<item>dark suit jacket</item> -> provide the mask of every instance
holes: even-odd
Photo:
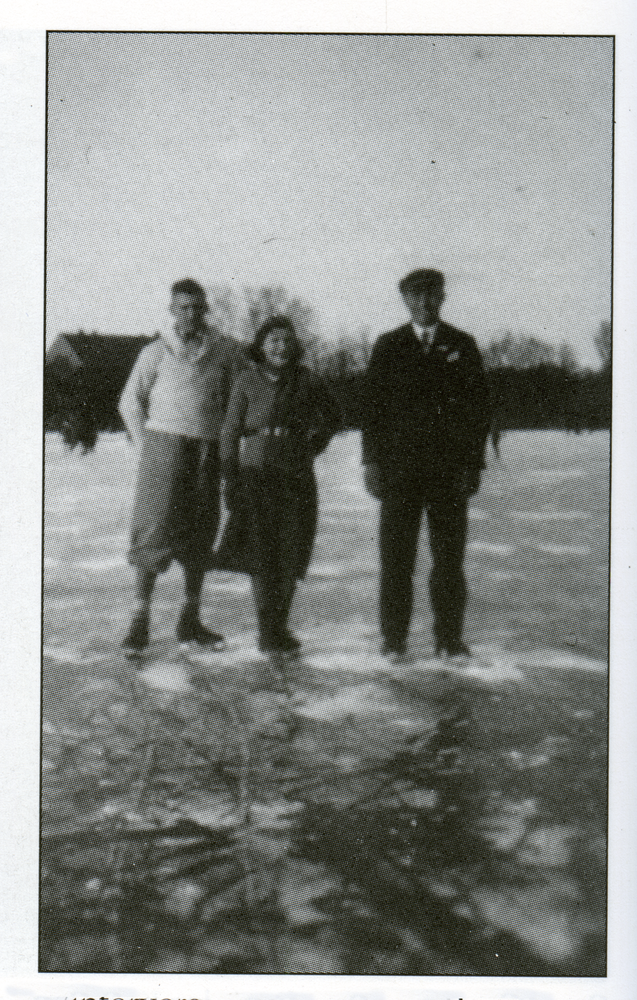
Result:
[[[404,489],[411,486],[431,496],[462,492],[467,484],[471,493],[478,488],[490,418],[488,387],[480,354],[473,338],[440,320],[432,346],[425,352],[410,323],[381,336],[375,344],[365,378],[363,432],[363,462],[379,464],[385,487]]]

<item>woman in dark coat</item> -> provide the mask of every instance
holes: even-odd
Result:
[[[234,384],[219,443],[227,507],[244,515],[249,523],[250,547],[250,569],[259,624],[259,647],[263,652],[299,650],[299,640],[288,630],[287,621],[298,578],[304,577],[310,560],[317,523],[317,494],[313,458],[324,450],[341,423],[337,405],[323,384],[300,363],[301,346],[290,318],[275,315],[260,327],[249,353],[251,363]]]

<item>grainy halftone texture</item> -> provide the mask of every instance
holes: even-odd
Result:
[[[433,656],[427,586],[429,555],[423,528],[408,663],[391,667],[377,652],[377,505],[362,488],[358,434],[339,435],[318,462],[319,526],[312,564],[292,610],[292,625],[304,643],[300,659],[267,661],[255,649],[255,619],[246,576],[208,574],[201,617],[229,637],[227,653],[182,657],[173,633],[182,594],[182,575],[176,566],[161,578],[153,607],[150,652],[138,670],[121,660],[118,649],[133,598],[133,575],[125,557],[136,459],[122,435],[104,435],[89,455],[65,452],[57,435],[47,435],[44,643],[43,841],[41,969],[56,971],[115,971],[392,974],[603,975],[605,966],[606,686],[608,552],[608,434],[506,433],[470,509],[466,567],[469,589],[466,636],[476,655],[468,668],[444,664]]]
[[[153,332],[166,321],[166,290],[181,275],[233,289],[282,286],[314,306],[324,332],[368,328],[373,335],[400,322],[397,282],[412,269],[433,266],[444,270],[450,290],[446,319],[477,337],[481,346],[506,331],[529,333],[554,345],[566,339],[583,364],[597,364],[593,338],[601,320],[610,320],[612,210],[613,38],[173,34],[53,33],[49,44],[47,333],[79,329],[126,333]]]
[[[118,653],[134,599],[133,574],[125,562],[136,462],[122,435],[102,435],[94,453],[78,457],[51,435],[46,440],[42,905],[40,966],[43,971],[599,976],[605,974],[606,756],[609,434],[505,433],[470,508],[465,566],[468,594],[464,635],[475,655],[463,666],[434,657],[425,526],[417,559],[408,661],[394,665],[378,654],[378,509],[362,487],[358,435],[340,435],[318,462],[319,520],[313,558],[293,605],[291,623],[303,643],[297,659],[258,656],[249,581],[241,575],[208,574],[201,618],[229,638],[227,652],[185,656],[173,634],[184,585],[176,564],[160,579],[152,605],[149,652],[136,669]],[[396,283],[412,268],[440,267],[450,292],[442,316],[485,343],[510,331],[575,345],[585,363],[595,364],[594,333],[610,318],[613,39],[554,38],[53,33],[48,49],[47,318],[49,335],[78,328],[149,334],[166,323],[167,288],[186,274],[219,289],[218,303],[230,333],[244,289],[285,288],[314,331],[363,330],[362,344],[402,320]]]
[[[148,431],[142,448],[132,515],[129,560],[132,564],[154,572],[164,572],[174,559],[188,567],[207,566],[207,553],[214,543],[219,521],[220,468],[217,444],[170,434]]]

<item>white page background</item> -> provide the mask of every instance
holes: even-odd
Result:
[[[631,1],[573,3],[544,0],[512,14],[510,5],[381,0],[299,3],[192,3],[182,10],[166,3],[111,3],[108,9],[96,3],[6,4],[0,15],[0,320],[3,382],[0,391],[0,602],[0,760],[2,816],[0,838],[0,997],[56,998],[71,997],[244,998],[341,997],[354,998],[417,997],[421,1000],[541,1000],[555,998],[626,1000],[637,995],[637,847],[636,826],[637,632],[635,513],[637,490],[635,467],[636,290],[637,64],[637,14]],[[606,979],[296,977],[54,974],[37,972],[37,893],[38,877],[42,463],[42,374],[44,306],[45,30],[187,30],[563,34],[616,34],[616,43],[613,474],[612,487],[610,847],[609,852],[609,973]]]

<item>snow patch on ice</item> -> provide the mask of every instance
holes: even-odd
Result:
[[[542,649],[526,653],[517,653],[517,658],[521,666],[542,667],[548,667],[554,669],[573,669],[605,674],[607,670],[607,662],[575,653]]]
[[[387,661],[377,653],[373,652],[369,647],[353,648],[344,647],[340,649],[325,647],[321,648],[320,642],[310,645],[303,642],[303,659],[314,669],[329,671],[345,670],[353,673],[358,672],[362,673],[379,672],[387,668]],[[301,639],[305,638],[301,635]]]
[[[590,554],[591,550],[589,546],[567,545],[553,545],[541,543],[532,543],[529,547],[548,554],[563,556],[584,556]]]
[[[515,656],[502,648],[491,645],[473,645],[471,657],[436,657],[432,652],[420,656],[415,653],[410,654],[404,663],[397,664],[392,670],[398,670],[405,678],[419,674],[438,674],[450,675],[461,681],[467,678],[489,686],[496,686],[507,683],[519,683],[524,681],[524,676],[517,664]]]
[[[348,553],[343,555],[342,563],[328,562],[317,563],[308,571],[308,577],[316,579],[337,579],[344,583],[349,583],[360,575],[367,575],[376,571],[377,565],[375,554],[370,553],[368,559],[360,559],[355,562],[351,559],[351,555]]]
[[[583,930],[572,917],[571,908],[553,886],[540,885],[526,888],[514,888],[506,895],[497,889],[483,888],[471,893],[472,900],[479,910],[483,919],[497,929],[510,932],[511,928],[515,928],[517,934],[534,953],[549,961],[560,962],[574,955],[581,946]]]
[[[473,541],[469,543],[468,548],[475,551],[490,553],[505,557],[512,555],[516,550],[516,546],[498,543],[494,543],[483,541]]]
[[[465,661],[452,659],[446,663],[462,676],[468,677],[490,686],[496,686],[507,683],[518,683],[524,681],[524,676],[516,661],[516,657],[497,647],[491,646],[473,646],[471,659]]]
[[[60,535],[65,536],[70,535],[76,537],[78,537],[85,534],[85,529],[83,525],[73,524],[62,524],[52,525],[46,524],[46,531],[47,535]]]
[[[548,483],[569,480],[573,480],[582,478],[585,470],[581,467],[568,468],[541,469],[529,470],[526,473],[526,478],[538,482]]]
[[[82,666],[99,664],[112,660],[112,653],[86,653],[74,647],[67,647],[48,645],[44,645],[42,651],[43,657],[46,657],[58,663],[65,664]]]
[[[157,662],[143,668],[138,674],[139,678],[150,687],[156,689],[172,693],[188,693],[193,690],[190,683],[187,669],[180,664],[172,662],[161,663]]]
[[[243,595],[249,593],[251,589],[250,579],[247,575],[216,572],[214,571],[206,575],[205,587],[205,591],[220,591]]]
[[[220,651],[192,648],[187,653],[189,662],[195,663],[222,670],[226,670],[229,666],[234,667],[249,667],[262,664],[265,658],[256,646],[256,638],[254,633],[242,633],[227,640],[227,648]]]
[[[582,520],[590,520],[592,516],[589,512],[577,510],[565,511],[555,510],[551,508],[542,508],[538,510],[523,511],[515,510],[510,512],[510,516],[517,520],[542,522],[543,521],[559,521]]]
[[[451,673],[461,679],[465,677],[491,686],[524,682],[524,667],[545,667],[555,669],[573,669],[603,673],[607,670],[605,662],[574,653],[556,651],[547,648],[534,650],[527,653],[513,652],[497,644],[472,644],[470,658],[437,658],[431,649],[420,651],[412,647],[404,662],[392,665],[365,635],[339,634],[338,639],[326,637],[325,632],[316,632],[311,635],[306,632],[302,635],[304,660],[314,669],[329,671],[345,670],[351,673],[405,675],[406,671]]]
[[[475,660],[492,665],[495,670],[504,680],[506,675],[515,673],[517,678],[523,678],[523,667],[545,667],[559,669],[574,669],[605,674],[606,668],[606,663],[580,654],[546,648],[541,648],[525,652],[514,652],[494,644],[477,644],[472,646],[472,652]]]
[[[79,560],[73,564],[75,568],[86,570],[97,573],[121,568],[127,564],[122,554],[115,557],[100,559]]]
[[[362,713],[366,719],[394,714],[400,709],[397,703],[387,698],[387,692],[380,689],[377,684],[372,683],[367,685],[355,684],[336,693],[321,698],[315,697],[301,705],[297,706],[297,712],[307,717],[324,721],[332,721],[343,718],[353,718]]]

